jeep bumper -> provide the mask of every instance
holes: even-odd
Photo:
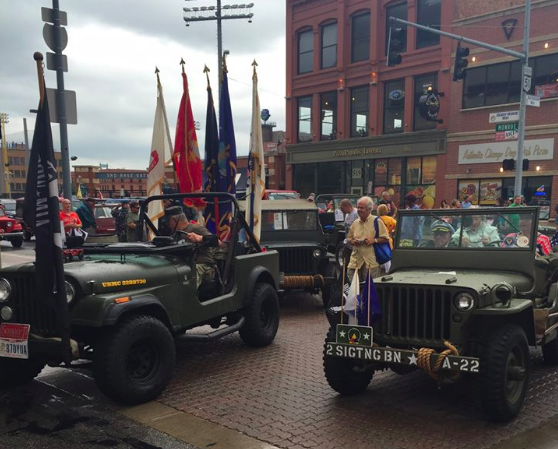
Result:
[[[23,238],[23,232],[21,231],[17,231],[19,232],[8,232],[10,233],[4,232],[0,233],[0,240],[8,240],[8,241],[14,238],[20,237]]]

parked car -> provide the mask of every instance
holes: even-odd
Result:
[[[0,208],[0,240],[4,240],[9,241],[14,248],[20,248],[23,243],[23,231],[21,223],[16,219],[9,216],[7,214],[4,210]]]
[[[71,328],[72,358],[90,360],[94,378],[100,390],[112,399],[125,404],[136,404],[155,399],[165,388],[172,376],[175,362],[175,340],[194,342],[210,341],[237,331],[247,346],[259,347],[271,344],[279,327],[279,306],[276,292],[279,282],[279,255],[274,251],[262,252],[251,233],[239,218],[238,206],[233,196],[226,194],[209,194],[205,196],[233,201],[232,224],[232,238],[225,260],[218,263],[219,276],[197,288],[195,255],[200,244],[174,242],[173,238],[160,236],[147,243],[84,244],[85,260],[64,263],[66,299],[71,322],[65,323],[42,293],[36,291],[34,263],[0,269],[0,388],[22,385],[36,377],[46,364],[57,367],[70,353],[61,340],[60,329]],[[208,325],[217,330],[203,334],[184,331]],[[252,243],[240,244],[236,242],[240,229],[249,236]],[[163,198],[181,199],[189,195],[174,194]],[[140,225],[149,221],[143,207]],[[10,336],[16,336],[15,341],[8,341]]]
[[[15,218],[16,212],[16,200],[14,199],[3,199],[0,201],[5,211],[7,216],[14,218]]]
[[[554,255],[544,258],[535,258],[538,210],[532,206],[520,209],[399,210],[398,227],[390,274],[374,280],[379,312],[370,318],[364,313],[357,323],[347,326],[349,315],[340,309],[331,309],[327,316],[331,324],[324,351],[324,368],[326,379],[332,388],[342,394],[355,394],[365,390],[376,372],[389,367],[401,375],[423,368],[440,386],[473,376],[478,379],[482,409],[491,420],[504,422],[513,419],[520,412],[528,388],[530,367],[529,346],[542,348],[543,362],[553,366],[558,365],[558,258]],[[331,303],[341,304],[341,295],[337,291]],[[361,295],[368,296],[365,288]]]
[[[300,199],[298,192],[291,190],[279,190],[265,189],[264,196],[264,200],[277,200],[296,199],[294,200]]]

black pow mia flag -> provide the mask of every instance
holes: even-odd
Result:
[[[31,149],[23,210],[23,219],[28,226],[32,228],[36,238],[36,258],[35,265],[36,287],[36,300],[42,302],[55,310],[62,344],[63,351],[67,351],[69,347],[69,316],[65,285],[62,250],[62,244],[59,207],[58,179],[55,160],[48,104],[43,80],[42,87],[43,91],[39,105]]]

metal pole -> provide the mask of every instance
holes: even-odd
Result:
[[[58,0],[53,0],[53,10],[54,36],[57,84],[57,109],[60,126],[61,159],[62,165],[62,175],[63,179],[62,188],[64,197],[71,199],[71,187],[70,164],[68,142],[67,123],[63,69],[62,48],[60,34],[60,13]]]
[[[526,106],[527,94],[522,83],[519,114],[518,133],[518,143],[514,190],[514,195],[522,195],[522,179],[524,150],[524,141],[526,121]],[[523,60],[523,67],[522,74],[525,76],[526,67],[528,67],[529,44],[530,30],[531,0],[526,0],[525,7],[524,32],[523,52],[526,56]]]
[[[221,4],[221,0],[217,0],[217,10],[216,14],[217,18],[217,29],[218,51],[218,68],[217,68],[219,92],[219,98],[216,104],[220,105],[221,93],[221,81],[222,59],[222,29]],[[219,115],[220,113],[219,109],[218,111]]]
[[[0,124],[2,133],[2,155],[1,174],[4,182],[0,184],[2,184],[4,188],[3,193],[7,194],[9,191],[9,187],[10,187],[6,178],[6,170],[9,170],[9,167],[7,167],[9,160],[7,154],[7,141],[6,137],[5,124],[8,123],[8,114],[4,113],[0,113]]]
[[[24,130],[25,145],[26,149],[25,158],[26,164],[25,162],[26,169],[28,169],[30,156],[29,140],[28,133],[27,123],[26,118],[23,118]]]

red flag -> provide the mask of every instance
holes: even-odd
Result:
[[[175,171],[177,175],[179,186],[180,193],[202,192],[202,162],[200,157],[195,127],[189,94],[188,83],[187,77],[184,71],[184,65],[182,65],[182,75],[184,92],[181,101],[177,121],[173,159]],[[205,202],[201,199],[185,200],[186,205],[201,208],[205,207]]]

